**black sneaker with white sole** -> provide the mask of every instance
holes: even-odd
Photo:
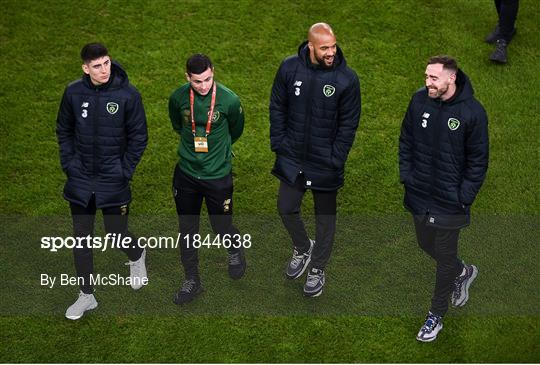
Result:
[[[453,291],[451,295],[451,302],[454,307],[460,307],[464,306],[467,302],[469,298],[469,288],[472,283],[478,275],[478,268],[474,265],[470,265],[464,264],[464,271],[461,275],[456,278],[455,282],[455,286]]]
[[[229,253],[228,260],[229,261],[228,265],[228,269],[229,277],[235,280],[242,278],[244,276],[246,269],[246,262],[244,252],[241,247],[236,253]]]
[[[287,278],[291,279],[295,279],[301,276],[304,272],[308,266],[311,260],[311,255],[315,242],[315,241],[310,239],[310,247],[307,252],[303,253],[299,253],[296,247],[293,252],[293,256],[288,263],[286,270],[286,274]]]
[[[204,290],[199,280],[192,279],[188,279],[184,281],[184,282],[181,288],[175,295],[173,299],[173,303],[180,305],[190,302]]]
[[[430,342],[435,340],[439,332],[443,328],[442,317],[436,315],[431,312],[429,312],[427,316],[424,324],[421,328],[416,337],[417,340],[423,342]]]
[[[325,274],[323,269],[312,268],[308,274],[306,280],[303,291],[305,296],[312,297],[316,297],[322,294],[323,288],[325,284]]]

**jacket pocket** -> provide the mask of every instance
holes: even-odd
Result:
[[[286,135],[281,142],[278,148],[277,153],[281,155],[289,155],[290,149],[290,143],[288,143],[290,138],[289,139],[289,135]]]
[[[66,170],[65,169],[66,176],[71,177],[75,175],[80,175],[80,163],[79,156],[78,154],[74,154],[74,155],[71,159],[67,165]]]
[[[125,176],[125,174],[123,164],[121,160],[122,159],[117,159],[114,163],[112,171],[113,175],[113,180],[120,181],[125,181],[129,179]]]

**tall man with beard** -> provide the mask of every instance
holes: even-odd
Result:
[[[447,313],[449,296],[454,307],[461,307],[465,305],[469,297],[469,287],[478,274],[478,269],[473,265],[467,265],[458,259],[458,238],[460,229],[467,226],[470,220],[470,208],[485,178],[488,165],[489,144],[486,111],[474,97],[474,93],[470,80],[458,67],[455,60],[447,56],[436,56],[429,59],[425,73],[425,86],[416,92],[413,96],[402,124],[399,146],[400,181],[405,185],[404,205],[412,214],[419,246],[436,261],[436,280],[429,313],[417,336],[417,340],[427,342],[435,340],[442,327],[442,317]]]
[[[294,247],[293,254],[287,265],[286,277],[293,279],[300,277],[311,262],[311,267],[303,289],[304,295],[312,297],[320,295],[325,284],[325,268],[331,253],[336,227],[336,203],[337,191],[344,183],[344,169],[346,160],[353,143],[361,112],[359,79],[354,71],[348,67],[342,52],[338,46],[332,29],[327,23],[316,23],[310,27],[307,40],[299,46],[298,54],[287,58],[282,62],[274,80],[270,103],[270,130],[271,150],[277,154],[272,172],[280,181],[277,206],[282,221],[290,236]],[[300,215],[301,202],[307,189],[311,189],[315,204],[316,226],[315,241],[309,239]]]

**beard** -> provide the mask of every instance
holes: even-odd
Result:
[[[448,90],[448,86],[444,87],[438,88],[427,88],[428,90],[428,96],[435,99],[440,97],[445,94]]]
[[[322,58],[315,54],[315,58],[318,63],[320,67],[327,69],[329,69],[333,67],[335,62],[335,57],[334,55],[333,60],[331,64],[329,66],[326,62],[324,58]]]

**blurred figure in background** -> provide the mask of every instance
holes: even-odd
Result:
[[[498,16],[498,22],[494,30],[486,37],[485,41],[490,44],[496,44],[496,47],[490,57],[492,61],[503,64],[507,63],[507,48],[516,32],[515,23],[518,11],[519,4],[519,0],[494,0]]]

